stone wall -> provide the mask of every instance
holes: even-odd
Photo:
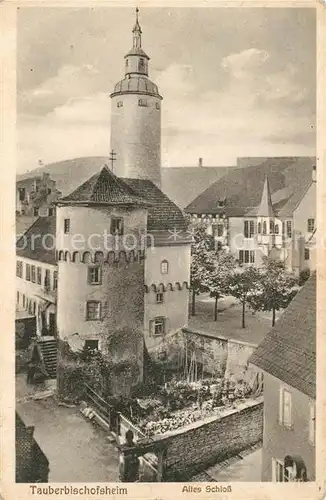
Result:
[[[194,351],[197,363],[202,364],[205,376],[221,377],[226,376],[236,381],[243,380],[251,384],[257,379],[258,370],[248,364],[248,360],[255,347],[253,344],[239,341],[231,340],[208,333],[197,332],[184,328],[175,334],[166,336],[156,351],[151,351],[150,355],[154,357],[163,351],[165,352],[171,368],[178,370],[182,369],[187,357],[189,361]]]
[[[156,436],[155,440],[162,440],[167,441],[167,453],[165,459],[165,468],[164,479],[169,481],[188,480],[193,475],[222,460],[233,455],[262,440],[263,434],[263,405],[262,398],[255,400],[248,400],[235,409],[227,410],[219,417],[209,417],[203,420],[160,436]]]

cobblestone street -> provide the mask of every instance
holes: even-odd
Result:
[[[26,425],[35,425],[35,438],[49,460],[50,466],[49,482],[118,482],[118,454],[116,449],[108,440],[105,432],[84,419],[77,408],[69,408],[58,406],[54,398],[50,397],[36,401],[26,401],[17,404],[17,411],[23,419]]]

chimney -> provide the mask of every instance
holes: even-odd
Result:
[[[202,167],[203,165],[203,158],[200,157],[198,160],[198,167]]]
[[[316,182],[317,173],[316,172],[316,166],[315,164],[312,168],[312,181],[315,182]]]

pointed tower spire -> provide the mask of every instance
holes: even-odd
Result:
[[[260,204],[257,209],[256,215],[258,216],[267,217],[274,217],[274,213],[272,203],[268,177],[269,176],[265,175],[264,185],[263,188],[261,200]]]
[[[142,31],[139,22],[139,10],[137,6],[136,8],[136,21],[132,31],[133,35],[133,47],[136,48],[141,48],[141,37]]]

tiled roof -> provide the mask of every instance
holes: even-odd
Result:
[[[298,293],[277,322],[251,356],[249,362],[310,397],[315,398],[316,394],[316,273],[314,273]]]
[[[144,196],[140,196],[122,179],[114,175],[105,165],[100,172],[94,175],[75,190],[71,194],[60,199],[59,203],[69,204],[80,203],[93,204],[95,203],[113,205],[149,205],[148,201]]]
[[[18,240],[16,244],[16,252],[17,256],[28,258],[50,264],[56,264],[55,253],[56,218],[54,215],[49,217],[39,217]]]
[[[289,158],[268,158],[257,164],[247,167],[235,168],[218,180],[191,202],[185,209],[188,213],[202,214],[207,213],[216,214],[224,212],[231,217],[243,216],[258,206],[261,200],[265,177],[268,176],[271,194],[278,192],[282,192],[285,188],[289,188],[282,202],[278,200],[278,217],[292,216],[293,212],[311,184],[312,180],[312,167],[316,162],[315,158],[307,157],[291,157]],[[226,198],[225,208],[218,207],[218,201]]]
[[[147,227],[148,231],[165,230],[187,230],[187,225],[185,219],[181,210],[156,186],[149,180],[137,179],[124,179],[124,182],[128,184],[138,195],[148,200],[152,204],[148,208],[148,225]]]

